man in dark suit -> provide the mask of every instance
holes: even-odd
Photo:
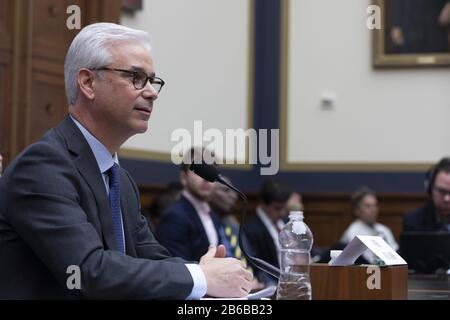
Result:
[[[0,180],[0,299],[87,298],[170,299],[200,298],[205,294],[220,297],[244,297],[251,288],[252,276],[237,259],[224,258],[224,246],[211,247],[198,264],[171,257],[165,248],[155,240],[140,212],[138,191],[131,177],[118,163],[116,151],[129,137],[146,131],[153,105],[164,82],[156,77],[147,33],[109,23],[98,23],[83,28],[72,42],[65,60],[65,81],[70,115],[61,124],[47,132],[41,140],[30,146],[13,161]]]
[[[426,190],[429,196],[429,200],[424,206],[420,207],[405,215],[403,223],[403,231],[450,231],[450,158],[446,157],[441,160],[427,172],[426,183]]]
[[[219,235],[218,231],[221,227],[221,222],[219,218],[211,209],[207,201],[213,189],[214,184],[203,179],[190,170],[189,167],[192,161],[186,160],[193,157],[202,159],[203,148],[191,148],[186,154],[180,168],[180,180],[184,188],[179,199],[165,210],[161,217],[156,229],[155,235],[158,241],[167,248],[173,256],[181,257],[187,260],[198,261],[207,252],[209,245],[217,245],[223,242]]]
[[[259,205],[256,209],[256,214],[250,218],[244,223],[245,237],[245,243],[249,244],[254,252],[254,256],[263,260],[279,268],[279,248],[278,235],[284,224],[283,220],[286,216],[287,212],[287,203],[292,191],[286,186],[275,180],[266,180],[263,184],[260,191],[260,198]],[[259,270],[255,270],[258,280],[268,285],[275,283],[276,279]]]

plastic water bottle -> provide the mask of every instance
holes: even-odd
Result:
[[[281,249],[281,254],[280,265],[281,273],[278,285],[277,296],[277,300],[311,300],[311,286],[309,272],[309,267],[311,259],[310,253],[313,243],[313,236],[311,231],[303,221],[303,211],[292,211],[289,215],[290,220],[282,230],[279,235],[279,241]]]

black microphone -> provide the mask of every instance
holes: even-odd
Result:
[[[280,273],[280,269],[258,258],[252,256],[247,253],[244,247],[242,237],[244,230],[243,226],[244,226],[247,202],[247,197],[240,191],[230,183],[227,182],[219,172],[217,168],[213,165],[207,164],[203,161],[200,163],[191,162],[190,169],[192,171],[202,178],[210,182],[218,182],[228,187],[238,193],[243,202],[240,227],[239,228],[238,241],[242,252],[248,261],[255,267],[271,275],[277,279],[279,279]]]

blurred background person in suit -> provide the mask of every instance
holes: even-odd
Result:
[[[213,211],[218,214],[224,224],[232,226],[235,228],[239,228],[239,222],[234,214],[234,210],[238,197],[237,193],[233,190],[222,184],[216,183],[212,191],[208,201]],[[231,183],[230,179],[226,177],[223,177],[224,180]]]
[[[287,212],[294,211],[302,211],[304,210],[304,206],[302,201],[302,197],[300,193],[294,191],[289,198],[287,204]],[[289,218],[287,217],[286,217],[287,219]]]
[[[352,194],[351,201],[352,212],[356,219],[352,223],[344,232],[340,240],[342,244],[346,245],[357,235],[379,236],[394,250],[398,250],[398,245],[390,229],[386,226],[378,222],[377,223],[379,209],[378,208],[378,201],[375,192],[366,186],[362,186]],[[363,253],[363,258],[370,263],[375,263],[376,257],[368,250]]]
[[[210,196],[208,202],[210,205],[212,210],[219,216],[220,220],[219,235],[221,243],[226,247],[226,257],[233,257],[239,259],[244,262],[248,270],[253,272],[254,268],[250,265],[243,254],[238,241],[240,224],[234,213],[235,206],[238,198],[237,193],[233,190],[224,185],[216,182]],[[264,288],[264,284],[258,282],[256,278],[254,278],[252,290]],[[248,244],[245,248],[246,252],[251,255],[255,254]],[[231,184],[231,182],[229,178],[222,176],[222,178]]]
[[[307,215],[304,211],[304,206],[301,193],[293,190],[287,202],[287,206],[286,215],[283,219],[284,224],[289,222],[289,213],[293,211],[300,211],[304,212],[305,217],[305,223],[307,223]],[[311,250],[311,259],[313,263],[321,261],[322,255],[327,249],[318,247],[313,241],[313,246]]]
[[[428,203],[406,214],[403,221],[403,231],[450,231],[450,157],[444,157],[426,173],[425,187],[429,197]]]
[[[192,159],[201,159],[205,149],[199,147],[190,149],[185,155],[184,161],[180,168],[180,180],[183,187],[179,199],[173,203],[163,212],[157,225],[155,234],[159,242],[165,246],[173,256],[181,257],[187,260],[197,261],[207,252],[210,245],[223,244],[226,252],[224,257],[231,257],[239,259],[248,267],[247,263],[238,244],[238,223],[232,216],[234,206],[237,199],[237,193],[220,184],[208,182],[189,169]],[[252,284],[252,289],[259,289],[263,286],[255,280]]]
[[[286,216],[288,199],[290,198],[292,192],[290,188],[278,181],[269,179],[265,181],[262,186],[259,193],[259,204],[256,210],[256,214],[249,218],[244,225],[245,235],[244,239],[254,251],[255,257],[259,258],[279,268],[279,255],[280,247],[278,239],[279,232],[284,226],[283,220]],[[276,283],[276,279],[266,273],[255,270],[256,277],[262,282],[268,285]]]
[[[202,155],[204,148],[192,148],[185,153],[184,160],[180,167],[180,180],[183,187],[180,198],[166,209],[163,213],[156,228],[155,235],[159,242],[168,249],[173,256],[181,257],[189,261],[198,261],[207,252],[210,245],[218,245],[220,240],[218,231],[221,223],[218,215],[212,212],[211,208],[207,202],[214,187],[214,183],[208,182],[189,169],[192,159],[202,159]]]

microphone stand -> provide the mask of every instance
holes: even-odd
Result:
[[[247,253],[244,247],[243,241],[244,225],[245,221],[246,207],[248,203],[247,198],[244,194],[224,179],[223,179],[221,174],[219,174],[217,180],[219,182],[225,185],[231,189],[238,193],[238,194],[242,200],[241,213],[241,220],[239,228],[238,241],[240,247],[242,252],[247,260],[255,267],[271,275],[277,279],[279,279],[280,275],[280,270],[274,266],[258,258],[254,257]]]

